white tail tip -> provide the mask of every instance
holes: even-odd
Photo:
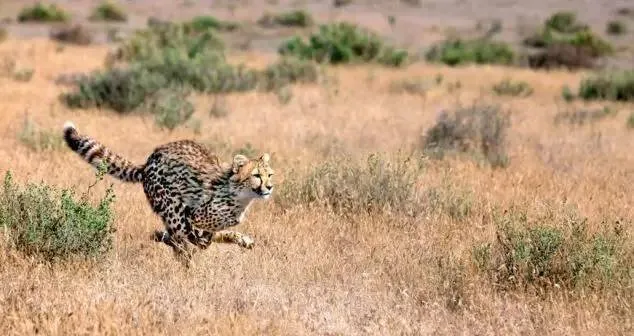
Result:
[[[66,121],[63,126],[63,130],[66,131],[70,129],[74,129],[76,128],[73,122],[70,121]]]

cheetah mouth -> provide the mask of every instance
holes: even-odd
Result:
[[[254,192],[260,197],[266,199],[270,197],[271,193],[271,191],[267,191],[257,190]]]

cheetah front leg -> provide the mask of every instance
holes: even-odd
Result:
[[[221,230],[223,231],[218,231],[213,234],[212,238],[214,242],[221,243],[232,243],[236,244],[241,247],[248,249],[252,249],[254,245],[254,240],[249,235],[243,234],[239,232],[228,230]]]
[[[210,200],[207,204],[197,209],[193,213],[192,222],[193,232],[199,234],[204,233],[205,237],[202,241],[205,249],[211,242],[222,243],[232,243],[244,248],[252,249],[254,245],[254,239],[242,233],[225,229],[239,224],[241,220],[233,214],[231,209],[227,208]],[[197,236],[195,239],[199,239]]]
[[[254,244],[254,240],[250,237],[244,234],[238,232],[226,230],[218,231],[206,231],[194,228],[188,237],[190,242],[203,250],[207,248],[213,243],[232,243],[247,249],[253,248]]]

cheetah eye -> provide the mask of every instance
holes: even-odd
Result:
[[[261,175],[259,173],[257,174],[252,175],[256,178],[261,179]]]

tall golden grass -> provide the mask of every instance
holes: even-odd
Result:
[[[80,129],[136,163],[143,162],[155,146],[174,139],[193,138],[215,146],[229,160],[227,148],[238,148],[248,143],[271,154],[278,177],[276,192],[290,194],[310,169],[340,155],[361,161],[374,151],[389,156],[418,146],[422,132],[433,125],[439,110],[476,101],[498,103],[512,112],[512,124],[508,135],[509,167],[492,170],[468,158],[424,159],[414,187],[423,196],[436,189],[438,196],[418,217],[387,210],[353,213],[335,212],[324,205],[279,198],[255,205],[237,230],[253,235],[257,243],[253,251],[219,243],[196,255],[193,269],[185,270],[175,261],[167,247],[149,241],[150,233],[162,225],[147,204],[141,187],[111,180],[115,187],[116,234],[114,251],[102,262],[77,261],[48,265],[3,246],[0,255],[0,333],[7,335],[44,334],[201,334],[344,335],[497,334],[619,335],[632,333],[632,264],[626,265],[630,272],[629,285],[612,290],[584,289],[575,291],[551,285],[502,290],[472,263],[472,247],[495,240],[494,211],[519,206],[531,216],[565,208],[562,203],[577,205],[579,213],[588,218],[591,231],[601,231],[602,219],[611,218],[623,220],[627,246],[632,246],[633,196],[630,189],[634,178],[634,134],[624,126],[632,104],[563,102],[560,95],[563,84],[575,86],[583,74],[564,72],[542,72],[496,67],[468,67],[457,69],[416,64],[404,71],[365,66],[330,69],[337,81],[293,89],[293,100],[284,105],[273,95],[258,93],[231,94],[226,100],[229,113],[226,118],[210,118],[207,113],[213,104],[213,97],[196,97],[197,116],[201,121],[201,134],[183,127],[170,133],[156,129],[151,118],[94,110],[67,110],[56,98],[66,88],[53,84],[52,77],[65,72],[88,71],[101,67],[107,49],[99,47],[67,47],[60,51],[53,42],[37,40],[10,40],[0,44],[0,59],[17,59],[18,65],[36,70],[29,83],[0,77],[0,171],[12,170],[16,180],[38,182],[65,187],[87,185],[94,180],[94,170],[67,149],[36,152],[18,140],[25,114],[43,128],[60,131],[64,120],[72,120]],[[583,126],[554,125],[554,115],[564,109],[607,105],[619,111],[618,115]],[[423,94],[394,93],[389,89],[392,82],[417,76],[433,81],[438,73],[443,77],[443,85],[433,85]],[[528,82],[535,89],[531,97],[498,97],[491,86],[507,77]],[[234,57],[256,65],[268,62],[267,55],[247,54]],[[461,89],[447,90],[447,83],[460,81]],[[443,211],[444,207],[458,207],[459,211]]]

